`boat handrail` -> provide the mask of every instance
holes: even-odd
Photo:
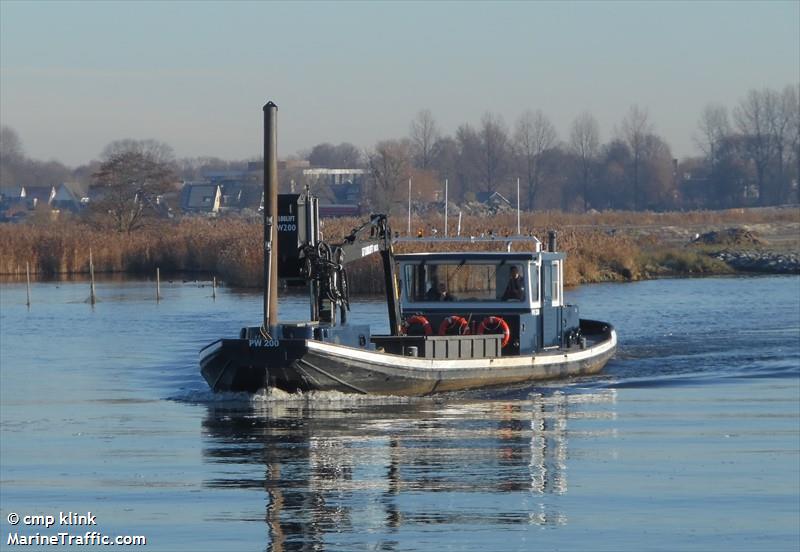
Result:
[[[541,242],[536,236],[514,235],[507,236],[497,235],[484,236],[469,236],[449,237],[427,236],[420,237],[416,236],[399,236],[392,239],[393,243],[474,243],[500,243],[507,244],[523,242],[535,244],[535,252],[541,251]]]

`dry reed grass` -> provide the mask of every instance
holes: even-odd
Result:
[[[220,219],[185,218],[177,221],[163,221],[131,234],[124,234],[102,231],[77,221],[55,221],[43,224],[0,225],[0,274],[24,275],[26,262],[30,262],[32,273],[46,276],[88,273],[90,248],[96,272],[150,274],[159,266],[162,272],[213,272],[231,286],[260,287],[263,276],[262,228],[259,223],[230,218]],[[559,232],[559,250],[566,252],[565,282],[569,285],[591,282],[632,280],[666,274],[699,274],[728,272],[727,266],[702,252],[666,246],[653,236],[635,238],[623,232],[613,232],[616,227],[656,226],[725,225],[798,220],[798,209],[738,209],[726,211],[678,213],[646,213],[614,212],[583,214],[547,212],[522,214],[522,234],[538,235],[543,242],[548,228]],[[355,293],[380,293],[383,289],[383,275],[379,257],[374,256],[353,263],[349,268],[350,288]],[[462,218],[461,236],[477,236],[491,232],[498,236],[516,233],[516,213],[506,213],[491,217],[466,216]],[[362,221],[343,218],[323,220],[323,238],[331,242],[338,242]],[[395,247],[398,252],[462,249],[462,244],[405,243]],[[428,235],[433,227],[442,228],[443,216],[435,214],[423,218],[413,217],[412,234],[420,229]],[[392,222],[405,234],[407,220],[398,217]],[[498,238],[498,245],[476,244],[473,249],[495,249],[504,242]],[[450,221],[450,234],[455,234],[456,224],[454,216]]]

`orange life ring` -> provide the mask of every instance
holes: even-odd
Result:
[[[405,321],[404,328],[407,335],[410,328],[414,325],[421,325],[424,335],[428,336],[433,334],[432,326],[429,321],[425,316],[421,315],[413,315]]]
[[[506,347],[510,341],[511,335],[510,329],[507,323],[503,318],[495,316],[490,316],[483,319],[478,329],[478,334],[498,334],[502,332],[503,336],[501,347]]]
[[[457,315],[453,315],[445,318],[440,324],[438,332],[440,336],[449,335],[465,335],[469,334],[469,324],[465,318]],[[449,333],[455,328],[456,334]]]

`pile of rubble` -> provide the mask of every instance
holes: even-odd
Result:
[[[723,231],[712,231],[696,236],[693,242],[698,244],[711,245],[740,246],[759,246],[768,244],[753,232],[745,228],[729,228]]]
[[[727,249],[712,255],[716,258],[725,262],[734,269],[742,271],[784,274],[800,274],[800,258],[796,252],[785,252],[781,253],[772,251],[742,250],[733,251]]]

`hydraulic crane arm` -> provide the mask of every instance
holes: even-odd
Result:
[[[329,301],[339,307],[344,321],[349,305],[349,294],[347,274],[345,266],[354,261],[380,252],[383,268],[391,336],[401,334],[399,299],[399,286],[392,245],[392,235],[387,216],[382,214],[373,214],[368,221],[357,227],[341,242],[330,244],[322,240],[314,245],[308,244],[303,247],[303,256],[304,262],[303,273],[308,280],[315,283],[319,299]]]
[[[353,230],[338,246],[342,252],[342,263],[346,264],[353,261],[380,252],[383,267],[385,290],[391,335],[401,335],[401,319],[399,303],[399,280],[396,271],[392,242],[392,233],[389,225],[388,218],[385,214],[371,214],[369,220]]]

